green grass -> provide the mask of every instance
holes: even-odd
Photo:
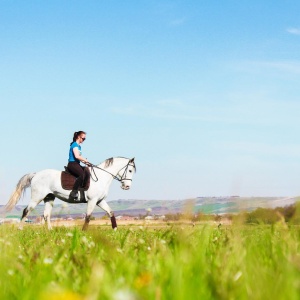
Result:
[[[19,231],[15,226],[1,225],[0,230],[0,299],[57,299],[87,299],[216,299],[299,299],[300,291],[300,228],[281,225],[270,226],[266,225],[247,226],[243,225],[224,226],[198,225],[192,227],[188,225],[166,226],[161,228],[127,227],[120,227],[116,233],[107,226],[91,226],[87,232],[83,232],[78,228],[57,227],[50,231],[45,228],[32,225],[25,226],[24,231]]]

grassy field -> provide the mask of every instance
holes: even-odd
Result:
[[[300,291],[300,228],[296,226],[288,227],[282,223],[273,226],[263,225],[230,225],[232,226],[171,224],[158,227],[128,226],[119,227],[116,232],[107,226],[91,226],[87,232],[82,232],[79,227],[67,228],[59,226],[48,232],[43,226],[27,225],[22,232],[12,225],[0,225],[0,263],[1,267],[0,280],[0,299],[47,299],[75,299],[113,299],[119,300],[142,299],[299,299]]]

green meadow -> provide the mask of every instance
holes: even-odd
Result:
[[[0,299],[46,299],[75,299],[91,300],[96,299],[114,299],[118,300],[145,299],[300,299],[300,229],[297,225],[289,226],[280,222],[272,225],[246,225],[239,223],[227,226],[215,224],[164,224],[160,227],[128,226],[119,227],[116,232],[107,226],[91,226],[85,233],[78,227],[69,228],[57,227],[50,231],[41,226],[28,225],[21,231],[12,225],[0,225]]]

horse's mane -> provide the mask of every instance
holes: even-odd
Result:
[[[104,168],[108,168],[109,166],[113,165],[114,159],[113,157],[106,159],[104,163]],[[133,166],[136,173],[136,168],[135,163],[133,158],[132,160],[129,161],[133,163]],[[124,157],[116,157],[119,158],[126,158]]]
[[[105,160],[105,166],[103,167],[107,168],[113,164],[113,158],[112,157]]]

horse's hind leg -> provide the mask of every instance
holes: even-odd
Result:
[[[117,226],[116,219],[113,212],[105,200],[103,200],[98,204],[96,204],[100,207],[105,211],[106,211],[109,216],[111,220],[111,224],[113,229],[116,230],[117,230]]]
[[[21,223],[19,227],[19,229],[22,229],[22,223],[25,218],[26,218],[30,211],[29,212],[28,205],[23,211],[23,212],[21,219],[20,223],[21,221]]]
[[[51,214],[55,197],[53,194],[48,194],[44,199],[45,206],[44,211],[44,220],[47,224],[48,229],[51,230],[52,228],[50,220],[51,220]]]
[[[29,204],[23,211],[23,212],[20,222],[19,229],[23,230],[23,227],[25,220],[29,214],[37,205],[37,204],[41,201],[37,202],[31,200]]]

